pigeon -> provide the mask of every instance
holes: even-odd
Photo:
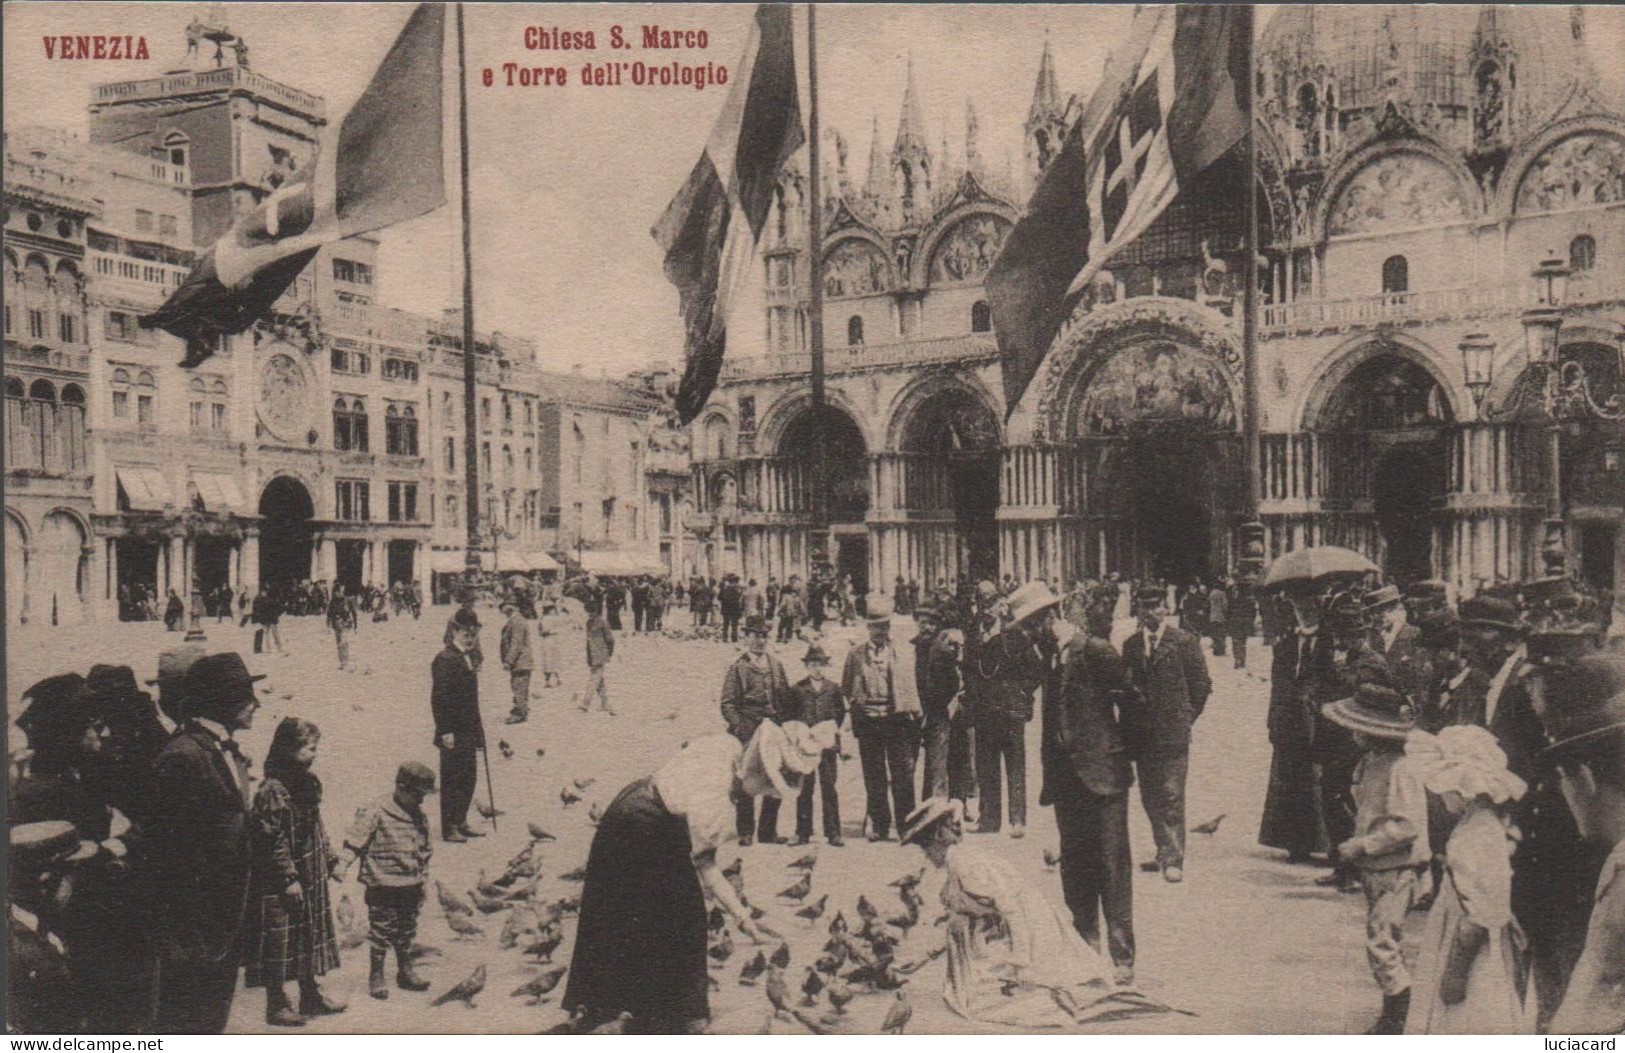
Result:
[[[551,962],[551,956],[556,950],[562,941],[563,937],[561,932],[555,927],[551,927],[538,939],[525,948],[523,953],[538,960]]]
[[[673,710],[664,717],[665,721],[676,721],[679,717],[681,712],[677,710]]]
[[[811,874],[804,874],[799,880],[790,886],[777,893],[780,898],[798,901],[804,900],[811,890]]]
[[[722,931],[726,926],[726,917],[721,907],[717,906],[713,906],[708,913],[707,924],[708,930],[714,933]]]
[[[922,867],[917,873],[907,874],[889,883],[890,887],[898,888],[901,892],[906,893],[916,889],[923,879],[925,871]]]
[[[446,918],[448,924],[458,935],[470,937],[482,936],[486,933],[483,928],[474,922],[470,916],[458,913],[448,912]]]
[[[787,943],[781,943],[772,954],[769,960],[770,964],[782,969],[787,967],[791,959],[791,954]]]
[[[514,990],[510,997],[526,997],[530,999],[531,1004],[538,1004],[556,988],[560,980],[567,971],[567,967],[559,966],[548,969]]]
[[[826,991],[830,1003],[838,1013],[844,1014],[846,1005],[853,1000],[854,994],[850,987],[842,981],[832,978],[826,983]]]
[[[759,920],[766,916],[766,911],[760,908],[753,906],[749,906],[749,912],[752,920]]]
[[[783,1013],[788,1011],[790,1007],[790,994],[784,976],[782,968],[778,966],[771,966],[766,983],[766,991],[768,999],[776,1013]]]
[[[538,759],[544,757],[546,752],[545,748],[539,747],[535,750],[535,755]]]
[[[808,1006],[816,1006],[818,1002],[818,996],[822,991],[825,985],[818,972],[810,967],[806,969],[806,974],[801,988],[805,997],[802,1004]]]
[[[581,866],[559,876],[561,880],[575,882],[584,882],[587,872],[585,866]]]
[[[581,1028],[586,1012],[585,1006],[578,1006],[572,1009],[568,1019],[540,1033],[546,1035],[573,1035],[581,1033]]]
[[[556,841],[555,836],[551,834],[539,825],[534,822],[528,822],[527,829],[531,838],[536,842],[549,841]]]
[[[743,861],[742,857],[736,857],[735,861],[721,871],[724,877],[731,879],[742,877],[742,871]]]
[[[514,754],[513,747],[505,740],[499,740],[498,746],[500,752],[504,759],[512,760]]]
[[[580,896],[568,896],[555,901],[552,906],[561,913],[568,914],[578,913],[580,908]]]
[[[470,1009],[475,1007],[474,998],[483,991],[486,981],[486,968],[484,964],[479,964],[471,975],[431,1002],[431,1006],[436,1007],[444,1005],[452,1001],[463,1001]]]
[[[809,871],[813,870],[816,864],[817,859],[815,854],[807,854],[788,864],[788,868]]]
[[[578,778],[571,781],[576,790],[581,791],[585,791],[597,782],[597,778]]]
[[[814,904],[802,908],[796,911],[797,916],[808,919],[809,923],[815,923],[823,914],[827,905],[828,895],[823,895]]]
[[[570,787],[566,786],[561,789],[559,796],[561,801],[566,808],[581,800],[580,796],[572,791]]]
[[[595,1035],[611,1035],[624,1034],[627,1026],[632,1018],[632,1013],[625,1011],[621,1011],[614,1020],[607,1022],[592,1029],[588,1034]]]
[[[843,912],[838,910],[836,915],[829,924],[828,931],[832,936],[837,936],[845,933],[849,931],[848,924]]]
[[[906,1028],[912,1015],[913,1009],[912,1005],[907,999],[906,992],[898,988],[896,995],[896,1000],[887,1013],[881,1028],[882,1033],[901,1035]]]
[[[1044,865],[1049,869],[1054,870],[1060,863],[1060,858],[1052,849],[1045,848],[1042,853]]]
[[[519,936],[524,930],[525,924],[523,912],[517,910],[510,913],[499,935],[499,945],[504,949],[511,949],[517,946]]]
[[[734,949],[731,937],[725,929],[719,939],[708,948],[708,955],[719,963],[724,962],[732,955]]]
[[[1227,814],[1228,813],[1220,813],[1219,815],[1208,821],[1191,828],[1192,832],[1201,834],[1210,835],[1216,833]]]
[[[430,958],[442,957],[442,953],[438,948],[428,945],[414,942],[409,949],[408,956],[414,962]]]
[[[476,907],[481,913],[490,914],[509,908],[510,904],[505,900],[485,895],[477,890],[470,890],[468,894]]]
[[[864,895],[860,895],[856,908],[857,915],[866,921],[871,921],[878,917],[878,912]]]
[[[476,799],[473,803],[476,810],[483,817],[489,820],[505,813],[502,810],[495,808],[492,804]]]
[[[476,886],[476,890],[482,895],[490,899],[499,898],[507,894],[509,888],[502,883],[502,878],[495,882],[481,880]],[[510,886],[513,879],[509,879]],[[509,877],[505,873],[504,878]]]
[[[448,915],[455,914],[470,915],[474,914],[474,908],[450,889],[437,879],[435,883],[437,897],[441,907]]]
[[[595,801],[590,808],[588,817],[591,824],[597,826],[603,817],[603,811]]]
[[[763,952],[758,952],[756,956],[743,967],[739,977],[739,984],[746,986],[752,986],[767,971],[768,963]]]

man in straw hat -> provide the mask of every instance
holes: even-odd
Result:
[[[1152,587],[1142,589],[1139,596],[1140,629],[1123,642],[1123,657],[1139,700],[1123,721],[1127,744],[1138,771],[1141,799],[1157,845],[1156,862],[1144,869],[1160,869],[1166,882],[1182,882],[1186,838],[1185,797],[1192,727],[1203,711],[1212,686],[1198,637],[1169,623],[1164,590]]]
[[[1545,704],[1543,722],[1551,742],[1548,752],[1559,773],[1561,789],[1583,838],[1609,852],[1598,878],[1584,944],[1560,1006],[1551,1021],[1552,1034],[1618,1033],[1625,1025],[1625,983],[1621,971],[1625,958],[1625,656],[1597,654],[1575,660]]]
[[[155,1029],[161,1033],[221,1033],[227,1023],[236,983],[249,890],[250,838],[248,819],[250,792],[248,765],[233,735],[250,728],[259,703],[254,684],[263,677],[250,674],[239,654],[223,653],[201,657],[186,673],[189,719],[164,746],[155,763],[151,839],[161,978]]]
[[[82,840],[71,822],[56,820],[13,825],[8,834],[9,893],[8,902],[8,1029],[28,1035],[84,1030],[88,999],[75,981],[74,952],[59,932],[64,916],[72,907],[71,870],[98,854],[95,842]]]
[[[1411,997],[1412,975],[1401,951],[1406,917],[1420,890],[1420,879],[1431,858],[1426,791],[1404,751],[1405,738],[1415,726],[1414,710],[1401,693],[1376,683],[1360,684],[1353,696],[1327,704],[1323,710],[1327,719],[1353,732],[1357,743],[1367,750],[1355,773],[1354,794],[1357,807],[1354,835],[1338,846],[1341,860],[1359,871],[1367,905],[1367,958],[1383,996],[1382,1013],[1367,1034],[1398,1034],[1403,1031]]]
[[[894,815],[899,824],[915,809],[914,781],[916,760],[919,752],[922,709],[913,672],[912,651],[894,647],[891,640],[891,604],[886,597],[877,597],[869,606],[867,618],[868,641],[849,650],[842,674],[841,689],[850,706],[853,732],[858,739],[860,760],[867,800],[868,837],[872,841],[883,841],[890,837]]]

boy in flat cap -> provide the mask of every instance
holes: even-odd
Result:
[[[424,886],[432,850],[428,820],[421,806],[426,795],[435,791],[435,774],[426,766],[413,760],[399,765],[393,793],[359,809],[344,838],[345,857],[336,874],[342,881],[355,861],[361,861],[360,879],[368,908],[370,951],[369,994],[375,999],[388,999],[384,968],[389,948],[395,948],[397,963],[396,985],[407,991],[424,991],[430,985],[415,972],[410,950],[416,937],[418,917],[425,895]]]
[[[831,722],[838,728],[846,715],[846,704],[839,685],[828,679],[829,656],[817,642],[810,644],[802,660],[808,675],[790,688],[785,719],[799,721],[810,726]],[[826,841],[833,847],[842,847],[844,843],[841,831],[837,785],[839,749],[824,750],[815,774],[810,774],[803,780],[796,804],[796,845],[804,845],[811,841],[814,781],[818,783],[821,794],[823,830]]]

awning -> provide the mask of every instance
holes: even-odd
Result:
[[[242,496],[233,477],[221,473],[193,471],[192,480],[203,503],[206,511],[217,513],[229,512],[240,513],[244,511]]]
[[[132,510],[151,511],[162,511],[166,505],[173,505],[174,501],[167,479],[161,469],[119,466],[115,469],[118,482],[123,489]]]
[[[462,573],[466,568],[465,549],[452,549],[450,550],[431,550],[429,558],[430,570],[435,573]],[[493,561],[490,552],[479,552],[482,569],[489,572],[493,569]]]
[[[616,550],[582,551],[579,560],[582,569],[590,573],[603,576],[663,575],[665,570],[647,558],[635,553]]]

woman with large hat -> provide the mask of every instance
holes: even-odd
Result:
[[[718,847],[736,836],[734,796],[790,798],[835,742],[835,725],[762,722],[746,747],[727,734],[692,741],[656,774],[629,784],[616,796],[599,823],[590,849],[570,977],[563,1004],[584,1031],[629,1012],[629,1028],[646,1034],[697,1031],[709,1020],[706,889],[731,917],[742,935],[757,941],[770,934],[755,923],[716,863]]]

